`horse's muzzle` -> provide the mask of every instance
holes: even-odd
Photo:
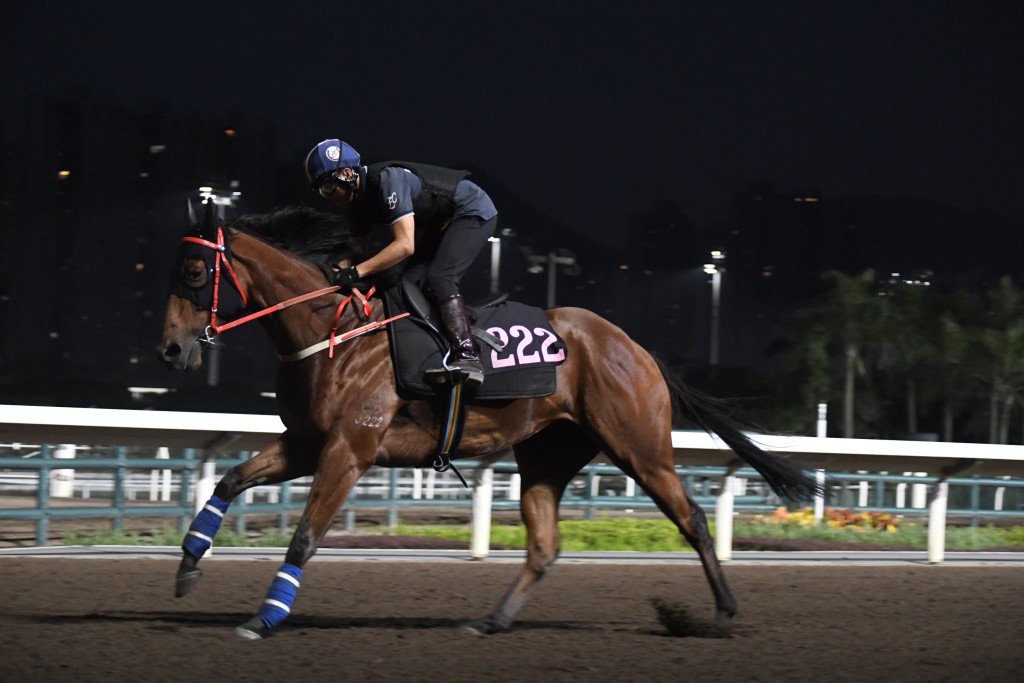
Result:
[[[166,341],[156,348],[155,352],[158,359],[169,367],[175,370],[197,370],[202,364],[202,350],[200,342],[196,340],[190,345],[187,354],[179,343],[172,341]]]

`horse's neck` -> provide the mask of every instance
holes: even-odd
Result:
[[[236,232],[232,238],[232,252],[239,276],[249,298],[248,311],[253,312],[275,306],[296,297],[324,288],[327,284],[319,274],[319,270],[300,257],[241,232]],[[334,315],[341,301],[336,294],[327,294],[287,308],[261,318],[278,352],[283,356],[324,340],[330,332],[334,322]],[[365,323],[362,307],[354,298],[346,309],[338,327],[339,334]],[[377,319],[381,315],[376,306],[369,319]]]

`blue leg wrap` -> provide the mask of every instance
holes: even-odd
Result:
[[[183,550],[197,559],[201,559],[212,544],[213,538],[222,524],[224,513],[228,510],[229,503],[224,501],[213,495],[193,521],[186,535],[182,545]]]
[[[267,596],[258,613],[264,625],[269,629],[273,629],[287,618],[299,587],[302,574],[302,569],[288,563],[283,563],[268,591]]]

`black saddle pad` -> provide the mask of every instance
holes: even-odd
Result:
[[[556,385],[556,366],[565,361],[566,344],[553,330],[543,310],[516,302],[506,301],[497,306],[473,311],[473,326],[477,340],[485,373],[484,384],[467,393],[468,400],[502,400],[548,396],[554,392]],[[447,386],[427,383],[426,371],[442,367],[442,359],[447,350],[446,344],[430,327],[439,328],[440,317],[434,309],[428,322],[414,314],[388,324],[390,348],[399,390],[414,396],[432,397],[449,392]],[[384,299],[387,316],[392,316],[411,310],[399,285],[385,292]],[[493,347],[496,342],[505,347],[501,352]]]

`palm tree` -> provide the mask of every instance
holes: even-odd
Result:
[[[1010,412],[1014,404],[1020,401],[1024,390],[1024,294],[1014,284],[1011,278],[1003,277],[998,284],[986,292],[984,298],[986,305],[983,326],[979,328],[974,336],[980,360],[984,363],[980,379],[989,391],[989,441],[993,443],[1007,443],[1010,420]]]
[[[879,295],[874,271],[869,269],[857,276],[849,276],[837,271],[827,271],[823,277],[831,287],[827,299],[828,310],[822,320],[828,335],[840,345],[843,357],[843,428],[842,433],[845,438],[852,438],[854,434],[857,377],[863,378],[870,387],[872,380],[871,371],[877,362],[888,306],[887,298]]]
[[[967,400],[973,393],[973,389],[970,370],[966,362],[969,350],[969,335],[963,324],[953,311],[945,310],[939,316],[935,341],[936,361],[935,372],[941,379],[942,417],[942,439],[950,443],[954,438],[954,416],[956,408]]]
[[[888,298],[887,314],[882,327],[882,344],[885,370],[896,380],[896,386],[903,386],[905,405],[905,431],[912,434],[918,432],[918,416],[922,393],[926,397],[935,392],[934,373],[928,371],[937,364],[937,351],[932,339],[936,336],[934,309],[935,299],[930,289],[922,285],[891,281],[885,291]]]
[[[874,385],[872,375],[878,362],[881,335],[887,303],[878,293],[873,271],[869,270],[858,276],[849,276],[837,271],[829,271],[822,275],[829,289],[814,307],[801,310],[787,320],[788,338],[783,363],[783,373],[799,374],[803,383],[802,398],[813,406],[831,395],[833,386],[842,386],[842,436],[854,436],[858,379],[869,389]],[[861,400],[862,409],[866,402]]]

